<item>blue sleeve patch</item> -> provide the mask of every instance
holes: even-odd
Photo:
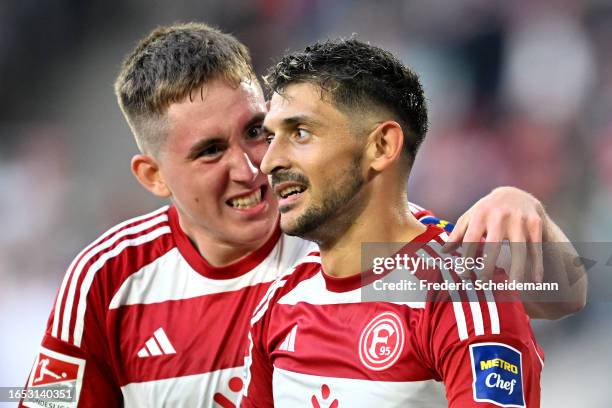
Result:
[[[522,357],[520,351],[510,346],[499,343],[481,343],[469,345],[473,376],[473,394],[475,402],[489,402],[502,407],[525,407],[522,379]]]
[[[447,232],[452,232],[453,228],[454,228],[454,224],[449,222],[445,220],[442,220],[436,217],[430,216],[421,217],[419,221],[425,225],[434,225],[439,227],[443,229]]]

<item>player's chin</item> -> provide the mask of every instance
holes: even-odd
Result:
[[[253,239],[261,239],[262,236],[267,236],[270,231],[275,228],[278,221],[278,216],[277,207],[266,204],[265,211],[261,211],[253,213],[235,213],[230,217],[228,217],[226,225],[231,225],[233,229],[239,231],[245,238],[249,237],[253,237]]]
[[[272,234],[276,227],[276,222],[259,221],[244,223],[232,223],[232,225],[227,228],[226,233],[230,233],[233,238],[232,241],[237,245],[253,247],[253,248],[260,247],[265,244]]]
[[[300,232],[298,227],[297,218],[292,212],[288,212],[282,213],[281,211],[280,222],[280,226],[283,233],[294,236],[299,234]]]

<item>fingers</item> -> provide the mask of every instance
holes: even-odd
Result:
[[[516,189],[495,189],[489,196],[480,200],[458,220],[456,225],[447,242],[442,248],[442,253],[449,253],[463,245],[463,258],[475,258],[482,238],[487,237],[483,248],[484,264],[479,278],[485,280],[493,277],[504,239],[510,241],[510,259],[509,278],[518,281],[532,280],[536,282],[542,282],[544,277],[542,240],[543,222],[541,209],[541,204],[532,196]]]
[[[509,276],[510,280],[513,280],[523,282],[525,277],[525,271],[527,264],[527,246],[525,230],[523,225],[515,223],[510,236],[511,264]]]
[[[464,262],[473,264],[473,260],[475,259],[479,248],[481,244],[481,240],[486,231],[486,225],[482,219],[473,217],[464,235],[462,245]],[[467,268],[465,276],[470,277],[473,267]]]
[[[468,226],[468,222],[469,218],[465,214],[458,219],[446,243],[442,246],[441,251],[443,253],[447,253],[451,252],[455,250],[460,246]]]
[[[533,281],[537,283],[543,282],[544,275],[543,254],[542,242],[543,232],[542,218],[536,217],[527,221],[527,232],[529,244],[528,243],[529,256],[531,260],[531,269]]]
[[[485,281],[492,280],[497,263],[497,260],[499,257],[502,245],[502,240],[500,235],[496,233],[488,233],[486,241],[484,245],[483,253],[484,261],[484,266],[480,274],[479,279]]]
[[[536,282],[542,282],[544,273],[542,245],[542,219],[538,216],[528,218],[522,217],[513,222],[514,227],[510,236],[511,258],[510,279],[517,281],[524,282],[530,279]]]

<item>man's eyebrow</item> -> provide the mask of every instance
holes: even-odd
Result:
[[[213,137],[211,138],[205,138],[201,139],[197,142],[191,146],[186,157],[187,160],[192,160],[196,159],[200,155],[202,151],[211,146],[218,144],[222,144],[226,142],[223,138],[219,137]]]
[[[314,127],[318,127],[323,126],[321,122],[316,120],[309,116],[305,115],[297,115],[282,119],[280,124],[284,128],[291,128],[301,124],[302,125],[310,126]],[[264,125],[263,128],[264,132],[269,133],[269,134],[274,133],[269,128]]]
[[[265,112],[261,112],[254,114],[248,122],[244,125],[244,129],[245,131],[249,129],[255,125],[260,123],[264,121],[265,116]]]
[[[186,157],[187,160],[193,160],[197,158],[203,150],[211,146],[219,144],[223,144],[227,142],[224,138],[220,137],[212,137],[210,138],[203,138],[198,141],[190,147]],[[257,124],[262,122],[265,117],[265,112],[261,112],[254,114],[244,126],[245,131]]]

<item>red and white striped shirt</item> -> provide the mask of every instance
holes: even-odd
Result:
[[[243,360],[250,318],[254,309],[275,279],[293,268],[297,261],[318,248],[312,243],[276,232],[263,246],[242,260],[224,267],[214,267],[207,263],[180,228],[175,207],[163,207],[155,212],[123,222],[108,231],[78,254],[67,270],[56,299],[41,346],[27,384],[28,388],[47,387],[73,390],[74,402],[55,402],[55,407],[87,406],[127,406],[142,407],[169,406],[234,407],[241,393]],[[26,399],[21,405],[30,407],[49,406],[35,399]],[[416,217],[430,216],[429,212],[417,206],[411,206]]]
[[[426,292],[423,301],[363,301],[362,296],[377,277],[371,271],[344,278],[335,278],[323,273],[318,256],[309,255],[303,259],[295,272],[275,281],[253,315],[245,367],[246,386],[242,407],[440,407],[539,406],[541,358],[526,314],[520,302],[496,302],[491,292],[475,291]],[[439,227],[429,226],[425,232],[402,250],[410,256],[426,258],[446,257],[436,252],[447,236]],[[459,281],[453,270],[415,270],[416,279],[443,282],[442,277]]]

